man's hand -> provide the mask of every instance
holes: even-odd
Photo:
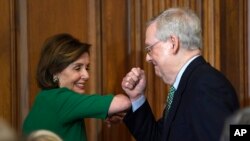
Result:
[[[143,70],[139,68],[132,68],[130,72],[123,78],[122,84],[121,84],[123,89],[129,97],[131,101],[133,101],[140,97],[144,93],[146,85],[146,83],[145,74]]]
[[[109,128],[110,127],[111,127],[112,124],[116,124],[121,123],[123,119],[126,114],[127,113],[123,112],[121,113],[117,113],[111,116],[108,116],[105,121],[105,122]]]

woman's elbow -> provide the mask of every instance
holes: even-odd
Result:
[[[131,107],[131,102],[128,97],[122,94],[119,94],[115,95],[111,103],[109,110],[109,115],[112,114],[126,111],[127,110]]]

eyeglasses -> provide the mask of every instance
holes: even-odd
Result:
[[[161,41],[158,41],[154,43],[154,44],[146,46],[145,49],[146,53],[149,54],[150,54],[154,46],[160,42]]]

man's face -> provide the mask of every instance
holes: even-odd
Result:
[[[147,45],[146,52],[147,50],[146,61],[153,64],[154,66],[155,71],[156,75],[162,78],[165,83],[168,83],[169,80],[168,80],[171,74],[171,67],[173,63],[171,60],[174,60],[170,58],[172,58],[171,49],[171,45],[172,45],[168,38],[166,41],[162,41],[158,40],[155,36],[156,30],[156,23],[152,23],[147,29],[146,31],[146,35],[145,44]]]

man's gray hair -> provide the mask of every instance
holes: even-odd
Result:
[[[201,49],[202,47],[202,36],[200,20],[198,17],[192,10],[179,8],[171,8],[164,11],[161,14],[154,18],[149,21],[148,26],[153,23],[156,22],[157,27],[156,34],[156,38],[162,41],[166,41],[169,37],[174,35],[178,37],[180,39],[180,43],[183,48],[186,48],[190,50],[197,49]]]

